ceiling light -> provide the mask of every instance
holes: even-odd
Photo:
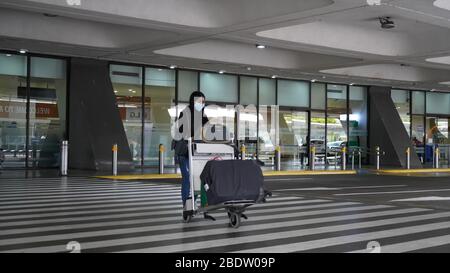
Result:
[[[450,85],[450,81],[446,81],[448,82],[441,82],[438,84],[445,85]]]
[[[314,83],[318,80],[315,79],[312,79],[311,82]]]
[[[117,89],[116,91],[115,89],[114,93],[118,93]]]
[[[161,67],[160,69],[159,67],[158,71],[162,71]]]
[[[436,89],[432,89],[429,91],[434,92],[436,91]]]
[[[250,67],[245,68],[249,71],[251,71],[253,69]]]
[[[380,17],[379,20],[382,28],[385,29],[390,29],[395,28],[395,24],[391,19],[390,17]]]
[[[9,54],[6,54],[6,57],[11,57],[13,55]]]
[[[355,84],[353,83],[348,84],[351,86],[352,86]]]
[[[264,49],[267,47],[265,45],[259,44],[254,45],[256,46],[256,48],[260,49]]]
[[[222,74],[226,73],[225,72],[225,70],[221,70],[217,73]]]
[[[274,75],[270,78],[275,79],[278,77],[275,75]]]
[[[25,54],[29,51],[26,49],[21,49],[20,48],[19,53],[24,54]]]
[[[133,89],[130,89],[127,91],[132,92],[133,92]]]
[[[176,69],[178,67],[176,65],[172,65],[171,64],[170,69]]]

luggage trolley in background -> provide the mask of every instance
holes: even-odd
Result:
[[[206,206],[204,200],[205,196],[205,192],[202,188],[200,176],[207,162],[213,160],[231,160],[235,159],[235,150],[233,146],[220,143],[194,143],[189,138],[188,143],[190,183],[190,196],[187,200],[183,212],[183,219],[187,224],[196,214],[204,213],[215,210],[225,209],[228,214],[230,221],[230,226],[236,228],[240,227],[241,217],[247,218],[243,213],[247,207],[256,203],[255,200],[231,200],[218,205]],[[199,196],[202,201],[200,208],[197,204],[196,198],[194,198]]]

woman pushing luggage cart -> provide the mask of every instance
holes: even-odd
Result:
[[[215,144],[211,143],[194,143],[189,138],[188,146],[190,173],[190,196],[185,204],[183,214],[183,220],[188,223],[196,214],[205,213],[216,210],[225,209],[229,218],[229,225],[234,228],[238,228],[241,223],[241,218],[248,219],[244,213],[246,208],[257,203],[264,202],[266,197],[272,194],[264,190],[263,185],[263,175],[260,167],[255,161],[249,160],[234,160],[235,156],[235,150],[233,146],[219,143]],[[200,195],[201,203],[200,207],[197,206],[196,197]]]

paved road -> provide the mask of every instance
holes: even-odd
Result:
[[[267,178],[267,187],[274,191],[274,196],[266,203],[250,208],[247,214],[250,220],[245,220],[239,229],[232,229],[227,226],[228,220],[224,212],[213,213],[217,218],[216,223],[199,218],[188,224],[182,223],[179,185],[168,181],[156,182],[118,182],[79,177],[71,178],[0,179],[0,252],[68,252],[67,247],[68,242],[78,242],[82,252],[331,252],[367,252],[373,246],[381,245],[381,252],[450,252],[450,200],[430,201],[429,196],[445,198],[450,196],[450,182],[447,176],[438,178],[375,176],[318,176],[295,178]],[[392,201],[411,198],[424,198],[419,201]]]

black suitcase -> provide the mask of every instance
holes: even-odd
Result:
[[[206,193],[207,201],[208,205],[217,205],[225,202],[246,200],[256,202],[261,201],[261,197],[265,192],[263,186],[264,178],[260,166],[257,165],[255,161],[247,160],[226,160],[222,161],[208,161],[200,177]]]

